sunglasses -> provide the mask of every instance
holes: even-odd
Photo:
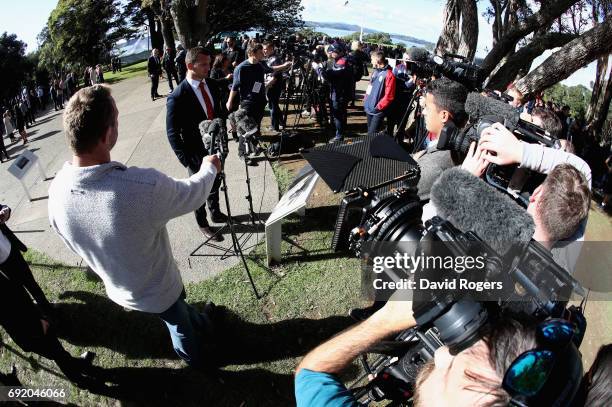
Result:
[[[536,332],[537,341],[541,346],[523,353],[516,358],[505,373],[502,386],[511,397],[510,406],[526,407],[528,401],[539,394],[547,382],[559,356],[573,340],[575,335],[580,334],[575,324],[562,319],[551,319],[538,325]]]

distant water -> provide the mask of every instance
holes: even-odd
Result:
[[[315,26],[317,27],[313,27],[314,30],[320,32],[324,33],[332,37],[342,37],[350,35],[355,31],[353,31],[336,29],[332,28]],[[408,47],[417,46],[422,48],[422,45],[414,43],[391,36],[391,41],[395,44],[402,42]],[[364,37],[366,34],[364,32]]]

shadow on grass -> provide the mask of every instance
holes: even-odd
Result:
[[[73,344],[85,347],[90,346],[105,347],[133,359],[146,359],[175,358],[169,335],[162,321],[153,314],[125,310],[105,297],[84,291],[73,291],[62,294],[60,300],[76,300],[80,302],[64,302],[57,304],[59,316],[58,336]],[[249,364],[283,359],[302,355],[319,343],[349,325],[351,320],[347,317],[334,316],[322,319],[312,319],[300,318],[265,324],[256,324],[242,320],[238,315],[227,309],[220,307],[223,317],[220,327],[218,342],[223,345],[219,352],[219,364],[224,365]],[[200,310],[204,309],[204,303],[194,303],[193,306]]]

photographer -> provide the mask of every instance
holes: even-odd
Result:
[[[433,183],[444,170],[460,164],[459,156],[455,152],[437,149],[437,140],[444,126],[452,124],[459,128],[463,127],[466,118],[464,107],[467,96],[467,89],[459,83],[443,77],[432,81],[428,86],[424,101],[423,113],[427,130],[433,137],[426,149],[415,154],[414,158],[421,169],[421,175],[417,187],[420,200],[428,200],[431,187]]]
[[[520,322],[512,317],[504,316],[480,332],[480,339],[469,347],[455,355],[451,355],[447,346],[438,347],[433,361],[422,366],[418,373],[413,401],[415,407],[424,406],[449,406],[462,407],[507,405],[512,398],[502,386],[502,380],[518,356],[541,345],[536,339],[536,327],[530,322]],[[358,406],[357,401],[340,381],[337,376],[350,365],[354,359],[382,340],[416,325],[409,302],[389,301],[385,306],[366,320],[350,328],[324,343],[306,355],[296,370],[295,391],[298,406]],[[554,387],[553,380],[568,381],[569,372],[557,372],[557,376],[545,384],[549,392],[550,387],[562,394],[546,394],[545,398],[562,401],[560,405],[565,405],[572,400],[565,400],[571,396],[563,393],[564,385]],[[527,380],[531,372],[527,371],[521,380]]]
[[[335,137],[329,142],[341,142],[344,138],[344,131],[347,121],[347,109],[348,103],[351,97],[352,89],[354,84],[352,68],[350,64],[345,56],[346,52],[344,45],[340,43],[335,43],[329,46],[327,52],[331,59],[325,67],[313,62],[313,67],[318,70],[324,78],[330,85],[330,97],[331,103],[330,108],[336,130]]]
[[[205,309],[206,313],[201,313],[185,302],[185,292],[180,273],[173,257],[166,226],[171,219],[189,213],[202,205],[208,196],[221,165],[217,155],[203,158],[199,170],[188,179],[177,180],[155,170],[129,167],[111,160],[111,151],[118,139],[118,110],[108,87],[97,85],[79,90],[70,100],[64,114],[65,134],[72,153],[72,163],[65,163],[50,186],[48,209],[50,224],[70,249],[85,260],[86,264],[103,280],[108,297],[117,304],[130,309],[157,315],[167,326],[176,354],[192,366],[202,368],[206,362],[203,353],[205,343],[210,343],[213,330],[212,313],[214,306],[209,303]]]
[[[402,143],[405,131],[406,121],[402,124],[401,122],[408,107],[416,86],[417,76],[410,71],[405,61],[409,57],[404,53],[404,60],[399,60],[393,70],[393,74],[396,79],[396,90],[394,100],[390,108],[389,113],[387,118],[388,122],[387,129],[389,135],[394,135],[396,125],[398,133],[396,141]]]
[[[369,86],[368,86],[364,100],[364,109],[367,115],[368,131],[368,135],[374,135],[379,131],[382,126],[384,118],[387,117],[395,97],[396,87],[396,81],[391,68],[388,64],[383,52],[380,51],[372,53],[371,60],[374,69],[372,73]]]

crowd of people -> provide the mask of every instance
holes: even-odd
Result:
[[[182,278],[173,256],[166,225],[171,219],[194,211],[198,229],[208,240],[221,241],[223,236],[210,224],[228,221],[219,204],[222,163],[205,145],[198,125],[204,120],[225,119],[240,108],[259,128],[267,105],[271,116],[271,131],[284,128],[279,104],[284,87],[282,74],[293,66],[295,61],[283,61],[273,38],[264,39],[227,37],[218,55],[208,47],[154,49],[147,63],[152,102],[159,98],[158,85],[165,71],[171,92],[166,99],[166,137],[171,148],[185,170],[186,179],[174,179],[154,169],[128,167],[110,158],[118,140],[119,112],[110,88],[104,85],[101,67],[85,69],[83,88],[77,91],[76,77],[71,74],[53,81],[55,108],[64,109],[63,126],[72,157],[56,175],[49,190],[49,223],[62,241],[100,277],[111,300],[124,308],[157,316],[165,324],[177,356],[196,369],[210,371],[222,315],[211,301],[200,311],[187,302]],[[405,62],[390,66],[384,49],[357,43],[350,47],[338,40],[315,46],[313,51],[328,57],[328,62],[309,60],[308,65],[327,83],[328,101],[335,134],[330,142],[339,143],[347,136],[347,110],[356,97],[356,81],[370,75],[363,105],[370,137],[387,137],[400,134],[395,140],[402,145],[410,136],[401,119],[416,88],[422,88],[421,106],[426,136],[412,155],[422,171],[417,187],[424,223],[439,213],[429,196],[434,185],[445,171],[457,166],[475,178],[482,178],[488,165],[517,165],[520,170],[513,177],[509,188],[527,196],[527,212],[534,225],[533,240],[540,243],[569,275],[575,272],[577,253],[566,250],[565,242],[583,241],[595,177],[589,162],[576,154],[582,128],[567,118],[567,108],[557,112],[542,105],[542,101],[527,102],[516,88],[509,86],[506,94],[512,107],[523,112],[521,117],[565,142],[559,149],[524,142],[498,122],[486,128],[465,154],[437,146],[442,133],[450,127],[463,128],[467,120],[465,105],[469,91],[463,84],[444,77],[428,78],[422,84]],[[612,401],[610,381],[610,346],[603,347],[589,373],[559,369],[544,378],[546,393],[507,384],[508,371],[519,371],[524,353],[550,349],[557,367],[573,361],[577,346],[570,342],[575,330],[567,320],[538,321],[509,311],[458,353],[443,345],[435,352],[435,359],[420,370],[416,383],[414,405],[492,406],[497,405],[605,405]],[[27,249],[5,225],[11,214],[10,207],[0,207],[0,300],[5,307],[21,304],[24,314],[0,313],[0,323],[22,349],[53,359],[70,380],[87,389],[103,386],[92,367],[94,355],[70,356],[62,347],[53,330],[53,311],[20,253]],[[295,393],[298,406],[357,406],[357,400],[338,378],[356,358],[377,343],[417,325],[411,302],[390,301],[350,311],[357,324],[310,351],[296,368]],[[570,327],[573,333],[554,349],[539,335],[555,326]],[[29,104],[38,103],[37,93],[24,90],[17,105],[22,129],[28,125]],[[238,151],[248,148],[240,138]],[[307,43],[298,36],[292,43]]]

